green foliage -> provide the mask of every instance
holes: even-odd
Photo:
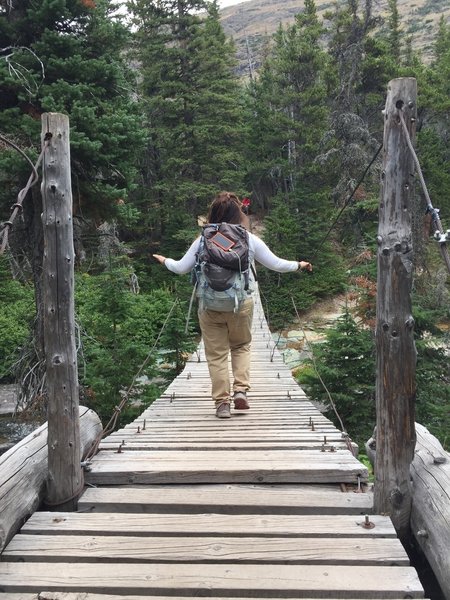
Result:
[[[73,0],[63,2],[23,0],[12,4],[0,20],[1,45],[10,47],[8,61],[0,59],[0,129],[21,147],[30,148],[29,155],[35,160],[41,129],[40,117],[43,112],[60,112],[70,115],[72,181],[76,213],[82,212],[85,219],[88,215],[102,216],[114,213],[116,199],[124,196],[133,185],[136,174],[136,161],[144,136],[136,104],[132,99],[133,83],[131,72],[125,63],[123,51],[128,43],[127,29],[112,17],[113,3],[108,0],[98,0],[94,3],[85,3]],[[0,215],[9,210],[11,198],[15,196],[20,182],[24,184],[29,174],[29,166],[8,150],[0,153]]]
[[[131,400],[139,400],[138,406],[129,403],[122,416],[122,422],[129,420],[132,415],[142,411],[142,407],[156,398],[174,369],[180,369],[188,352],[193,350],[193,333],[184,334],[184,330],[180,325],[184,310],[168,290],[161,289],[135,295],[130,288],[130,277],[132,273],[130,266],[114,261],[103,274],[94,277],[87,274],[80,275],[77,279],[76,303],[77,317],[82,333],[82,350],[79,367],[81,381],[84,387],[87,401],[104,421],[109,419],[124,393],[128,390],[138,372],[146,381],[135,385],[140,389],[131,389]],[[170,310],[171,317],[164,328],[164,336],[157,340]],[[170,372],[160,366],[169,360]]]
[[[437,341],[423,340],[417,342],[418,358],[416,376],[417,389],[416,410],[416,421],[426,426],[432,434],[436,436],[447,451],[450,447],[449,433],[450,429],[450,369],[447,350],[448,346],[448,341],[441,341],[439,347],[439,337]]]
[[[34,313],[34,297],[32,287],[12,278],[7,258],[0,255],[0,279],[1,283],[0,306],[0,382],[5,383],[14,381],[12,370],[13,363],[18,359],[21,347],[29,341]]]
[[[322,49],[323,28],[317,17],[314,0],[307,0],[304,13],[297,15],[295,24],[286,28],[280,27],[273,40],[274,44],[262,67],[259,78],[251,83],[249,101],[250,105],[249,120],[251,126],[249,130],[249,184],[260,202],[266,202],[266,197],[278,194],[291,194],[302,187],[311,177],[312,164],[317,155],[329,118],[329,110],[325,101],[328,91],[330,71],[327,53]]]
[[[322,381],[328,390],[346,429],[352,439],[362,448],[371,435],[375,424],[375,361],[373,336],[370,330],[359,327],[347,310],[333,327],[327,331],[325,342],[313,346],[314,361],[310,365],[315,367],[313,372],[302,371],[298,382],[304,387],[311,399],[319,402],[327,407],[325,414],[341,429],[340,423],[331,405]]]
[[[345,266],[343,260],[335,253],[329,240],[325,240],[325,231],[319,217],[321,208],[327,201],[325,196],[318,194],[304,194],[300,196],[293,195],[287,199],[280,195],[274,199],[274,206],[265,220],[264,238],[272,250],[279,256],[293,260],[307,260],[313,263],[313,273],[299,272],[280,274],[260,268],[258,274],[262,293],[266,296],[270,311],[270,323],[272,327],[282,327],[294,318],[296,311],[308,310],[318,299],[330,296],[343,290],[345,279]]]
[[[160,238],[170,239],[176,252],[180,252],[185,245],[176,242],[179,233],[192,228],[198,216],[205,213],[207,205],[219,189],[241,190],[244,170],[242,157],[243,127],[243,107],[242,94],[233,71],[235,66],[234,46],[225,36],[220,25],[217,5],[200,1],[167,2],[157,6],[144,0],[129,2],[136,28],[135,53],[142,66],[141,92],[146,115],[146,124],[151,132],[142,164],[144,185],[135,193],[135,202],[142,207],[144,228],[151,229],[151,239],[157,245]],[[206,18],[200,11],[207,9]]]
[[[313,360],[307,362],[298,375],[299,382],[311,398],[327,406],[326,415],[340,428],[340,424],[331,406],[325,385],[350,436],[361,448],[371,435],[376,421],[375,410],[375,348],[373,334],[369,329],[358,326],[348,310],[327,333],[325,342],[313,345]],[[448,409],[450,402],[450,369],[445,349],[449,342],[441,336],[432,340],[425,333],[432,325],[425,316],[426,312],[416,308],[414,312],[417,328],[417,337],[416,344],[418,356],[416,371],[416,420],[428,428],[446,448],[449,444],[448,433],[450,425],[450,415]]]

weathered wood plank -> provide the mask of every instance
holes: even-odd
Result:
[[[39,589],[120,594],[140,593],[153,594],[214,595],[275,598],[314,597],[328,598],[349,595],[354,597],[391,599],[399,597],[423,598],[423,589],[414,569],[409,567],[349,566],[328,566],[309,565],[306,571],[302,565],[247,565],[243,566],[230,564],[213,565],[178,564],[175,571],[172,564],[117,564],[113,565],[102,563],[0,563],[0,578],[2,591],[31,591]]]
[[[347,539],[340,545],[335,538],[283,538],[267,537],[261,545],[261,538],[251,537],[246,538],[232,537],[142,537],[130,536],[32,535],[20,534],[13,539],[2,554],[2,561],[47,562],[106,562],[110,563],[131,562],[175,562],[193,563],[274,564],[368,565],[409,566],[408,556],[398,539],[366,538]]]
[[[91,471],[86,474],[86,482],[91,484],[184,483],[336,483],[344,482],[355,483],[359,478],[365,481],[368,477],[367,469],[347,451],[326,452],[328,453],[288,450],[266,452],[238,451],[218,451],[213,453],[197,451],[181,452],[179,456],[176,451],[156,451],[149,453],[132,452],[121,454],[103,451],[94,458]]]
[[[74,592],[43,591],[38,593],[11,593],[5,594],[0,592],[0,600],[168,600],[168,596],[140,595],[131,595],[127,594],[123,595],[100,594],[84,592]],[[198,600],[198,597],[180,596],[174,596],[170,595],[170,600]],[[334,598],[328,600],[364,600],[361,598],[350,598],[347,596],[340,596],[340,599]],[[314,600],[311,598],[302,598],[301,600]],[[234,598],[234,600],[244,600],[242,597],[240,598]],[[259,600],[255,596],[254,600]],[[392,600],[402,600],[399,598]],[[294,600],[299,600],[301,599],[291,599]]]
[[[91,485],[159,484],[164,483],[265,483],[323,483],[333,482],[340,483],[355,483],[360,474],[350,469],[346,472],[340,468],[336,470],[332,465],[324,464],[322,469],[285,469],[278,465],[273,468],[268,467],[260,468],[252,466],[246,469],[227,471],[218,471],[213,469],[203,468],[199,470],[194,468],[189,472],[184,469],[170,466],[162,470],[147,468],[140,471],[133,470],[132,459],[130,455],[130,465],[115,465],[111,468],[107,466],[90,473],[85,482]]]
[[[162,486],[114,488],[87,488],[79,501],[79,511],[112,512],[136,512],[141,513],[168,512],[201,513],[209,512],[225,514],[247,514],[251,513],[264,514],[364,514],[372,512],[373,497],[372,493],[343,492],[336,486],[293,485],[289,486],[212,485],[172,486]]]
[[[449,550],[450,536],[450,454],[444,450],[440,443],[425,427],[416,422],[417,441],[415,453],[411,468],[411,475],[413,487],[411,525],[414,536],[429,562],[446,598],[450,598],[450,554]]]
[[[266,515],[234,515],[232,519],[223,514],[141,514],[117,513],[73,513],[39,512],[31,516],[22,528],[22,533],[45,535],[62,535],[66,534],[79,535],[131,535],[144,536],[148,535],[193,536],[235,536],[237,531],[241,537],[259,536],[264,537],[276,536],[281,537],[343,537],[347,538],[362,537],[395,537],[395,531],[389,518],[373,514],[370,518],[374,528],[364,528],[364,517],[349,515]]]
[[[121,452],[133,451],[142,452],[148,450],[159,450],[163,451],[174,450],[194,450],[203,451],[208,450],[212,452],[223,450],[267,451],[278,450],[296,450],[330,452],[337,450],[344,450],[348,448],[347,443],[340,437],[336,436],[329,432],[319,432],[314,435],[298,435],[290,436],[285,434],[281,437],[270,435],[262,441],[260,435],[246,435],[240,432],[226,436],[222,433],[208,432],[201,436],[200,442],[197,435],[181,433],[176,436],[169,432],[150,432],[140,434],[136,433],[121,432],[116,435],[107,437],[100,445],[100,450],[119,452],[119,447]]]
[[[47,437],[47,424],[44,424],[0,457],[0,550],[19,529],[24,519],[38,507],[43,498],[48,469],[47,458],[48,454]],[[79,410],[80,428],[80,455],[89,450],[97,436],[101,433],[101,423],[99,418],[92,410],[81,406]]]

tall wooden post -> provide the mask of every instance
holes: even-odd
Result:
[[[47,503],[65,510],[75,510],[77,506],[77,497],[82,485],[82,475],[80,461],[79,397],[75,334],[74,303],[74,257],[72,211],[72,197],[70,169],[69,122],[67,115],[53,113],[42,114],[42,137],[46,147],[43,159],[43,176],[42,187],[44,243],[43,276],[44,338],[46,361],[46,379],[48,394],[48,466]]]
[[[411,292],[413,271],[411,214],[412,203],[414,164],[400,119],[401,110],[412,141],[415,133],[416,101],[416,80],[412,78],[400,78],[389,82],[384,119],[384,154],[381,197],[379,210],[377,307],[376,330],[377,367],[376,394],[377,419],[374,506],[376,512],[390,515],[400,538],[406,541],[409,535],[409,525],[411,506],[410,467],[414,453],[415,442],[414,407],[416,391],[415,380],[416,351],[413,335],[414,323],[411,311]]]

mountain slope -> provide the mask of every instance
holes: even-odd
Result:
[[[221,10],[221,21],[227,35],[233,37],[236,44],[241,74],[248,74],[249,57],[257,68],[265,44],[281,23],[286,24],[293,22],[295,15],[303,10],[304,0],[249,0]],[[415,48],[420,50],[426,60],[431,54],[431,46],[437,30],[437,25],[441,15],[450,23],[450,3],[446,0],[398,0],[398,9],[401,17],[402,29],[406,38],[411,37]],[[387,16],[387,0],[381,0],[373,3],[373,13],[383,17]],[[325,11],[333,9],[335,2],[328,0],[316,0],[316,6],[319,14],[323,15]]]

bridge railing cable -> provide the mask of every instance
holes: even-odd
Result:
[[[168,323],[174,309],[178,302],[178,299],[176,299],[169,310],[152,347],[143,362],[134,376],[126,392],[124,393],[120,403],[115,407],[112,415],[106,425],[94,441],[91,447],[84,458],[82,463],[85,468],[87,468],[90,460],[97,452],[102,439],[113,432],[115,430],[119,416],[129,400],[137,379],[140,377],[151,358]]]
[[[42,162],[45,150],[49,140],[44,140],[44,146],[35,164],[33,164],[29,157],[14,143],[1,134],[0,135],[0,140],[15,149],[30,164],[32,171],[24,188],[19,191],[16,201],[11,208],[12,212],[9,220],[3,224],[3,228],[0,232],[0,256],[4,253],[8,245],[9,232],[19,212],[23,210],[23,202],[30,188],[34,186],[39,179],[39,176],[37,170]]]
[[[439,214],[439,209],[435,208],[432,204],[419,161],[411,140],[403,112],[403,108],[398,108],[399,117],[405,136],[407,144],[412,156],[423,191],[427,206],[426,212],[430,214],[435,228],[434,237],[438,242],[440,247],[440,251],[449,272],[450,274],[450,257],[447,245],[447,243],[450,239],[450,230],[444,231]]]

